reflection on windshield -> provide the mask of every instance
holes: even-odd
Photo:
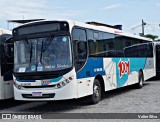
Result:
[[[23,40],[15,42],[14,47],[15,45],[15,49],[14,54],[15,52],[14,71],[17,72],[27,72],[46,71],[55,71],[70,68],[72,64],[70,40],[68,36],[58,36],[56,37],[42,38]]]

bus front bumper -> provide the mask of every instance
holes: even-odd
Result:
[[[44,88],[33,88],[17,89],[18,88],[14,86],[14,99],[16,100],[33,101],[44,101],[61,100],[72,99],[77,98],[76,83],[77,82],[72,82],[63,87],[58,89]]]

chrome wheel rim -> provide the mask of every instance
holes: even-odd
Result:
[[[140,79],[140,85],[142,86],[143,85],[143,81],[141,77]]]
[[[100,93],[100,89],[99,86],[95,85],[93,91],[94,95],[96,98],[99,97]]]

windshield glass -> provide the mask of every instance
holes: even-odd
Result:
[[[16,41],[14,44],[14,51],[15,55],[14,62],[14,72],[20,72],[18,73],[27,72],[33,72],[52,71],[56,71],[66,69],[71,67],[72,66],[71,47],[70,40],[69,36],[54,36],[56,37],[38,38],[30,39],[26,40]]]

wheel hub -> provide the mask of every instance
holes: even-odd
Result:
[[[99,88],[96,84],[94,87],[94,93],[95,97],[98,97],[99,95]]]

